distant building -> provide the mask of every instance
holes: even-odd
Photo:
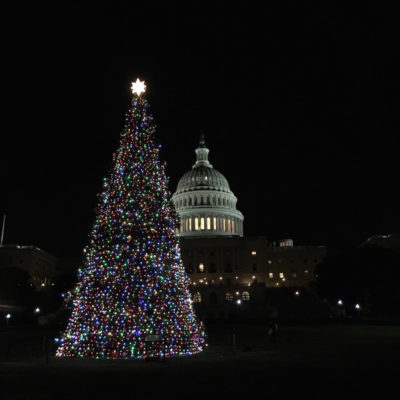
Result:
[[[385,234],[375,235],[370,237],[364,242],[360,245],[360,247],[369,246],[376,246],[383,247],[389,249],[395,250],[396,251],[400,251],[400,234],[398,233],[393,233],[389,234]]]
[[[195,151],[197,159],[191,170],[183,175],[172,198],[181,222],[177,233],[180,238],[182,257],[188,275],[194,302],[208,305],[214,307],[239,300],[246,302],[257,297],[257,304],[261,301],[260,288],[307,288],[315,281],[314,267],[326,257],[326,246],[295,246],[292,239],[284,239],[277,242],[269,243],[266,237],[245,237],[243,227],[244,216],[236,207],[237,199],[230,189],[227,179],[219,172],[215,170],[208,160],[208,151],[202,135],[199,146]]]
[[[4,245],[0,247],[0,269],[17,268],[28,272],[30,276],[32,285],[34,286],[36,290],[42,290],[52,284],[52,280],[57,271],[57,258],[35,246]]]

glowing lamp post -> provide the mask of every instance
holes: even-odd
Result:
[[[361,309],[361,307],[359,303],[356,303],[355,306],[354,306],[357,313],[358,317],[360,317]]]

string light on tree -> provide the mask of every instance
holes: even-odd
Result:
[[[164,164],[159,160],[160,147],[154,143],[155,128],[146,99],[141,95],[145,89],[145,84],[138,79],[132,85],[133,94],[131,108],[127,115],[124,129],[121,134],[119,147],[114,154],[112,168],[109,175],[103,182],[103,190],[99,196],[96,218],[87,245],[84,250],[84,268],[79,270],[77,286],[66,297],[72,300],[72,312],[65,331],[58,340],[57,356],[65,357],[114,358],[141,358],[195,354],[203,350],[204,344],[204,329],[194,313],[186,275],[181,258],[179,243],[175,233],[179,223],[168,190]]]

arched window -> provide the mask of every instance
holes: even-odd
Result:
[[[193,298],[193,303],[201,303],[201,296],[200,292],[196,292]]]
[[[200,223],[201,222],[200,226],[201,230],[204,230],[205,228],[205,222],[204,217],[201,217]]]
[[[190,216],[189,221],[189,231],[192,231],[192,219]]]
[[[221,199],[222,198],[218,197],[218,205],[221,205]]]
[[[185,269],[186,269],[186,272],[190,274],[191,273],[193,273],[193,267],[190,263],[189,265],[187,265]]]
[[[195,217],[194,222],[194,227],[196,231],[199,230],[199,218],[197,217]]]
[[[217,304],[217,293],[213,292],[210,295],[210,303],[213,304]]]
[[[211,230],[211,218],[209,217],[207,217],[207,230]]]
[[[189,201],[189,206],[193,205],[192,204],[192,199],[190,196]]]
[[[228,220],[228,232],[231,232],[231,221],[229,217]]]
[[[187,206],[187,200],[185,197],[184,202],[184,206]]]
[[[230,302],[234,301],[234,297],[233,293],[229,292],[228,291],[225,295],[225,297],[226,301]]]
[[[213,229],[216,230],[217,230],[217,218],[215,217],[213,217]]]
[[[223,198],[223,206],[226,206],[226,200],[227,199]]]
[[[250,299],[250,293],[248,291],[244,291],[243,293],[242,291],[242,300],[245,301],[249,301]]]

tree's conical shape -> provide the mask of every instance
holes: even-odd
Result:
[[[139,358],[193,354],[201,351],[204,344],[204,332],[194,313],[186,274],[182,263],[179,244],[176,234],[178,223],[176,214],[170,199],[164,166],[159,160],[159,147],[154,144],[155,129],[152,118],[148,111],[148,103],[143,97],[134,95],[119,147],[113,158],[113,166],[109,177],[104,180],[103,191],[100,195],[96,218],[88,246],[84,249],[85,267],[79,271],[78,282],[71,294],[73,309],[65,331],[60,338],[56,356],[102,358]]]

